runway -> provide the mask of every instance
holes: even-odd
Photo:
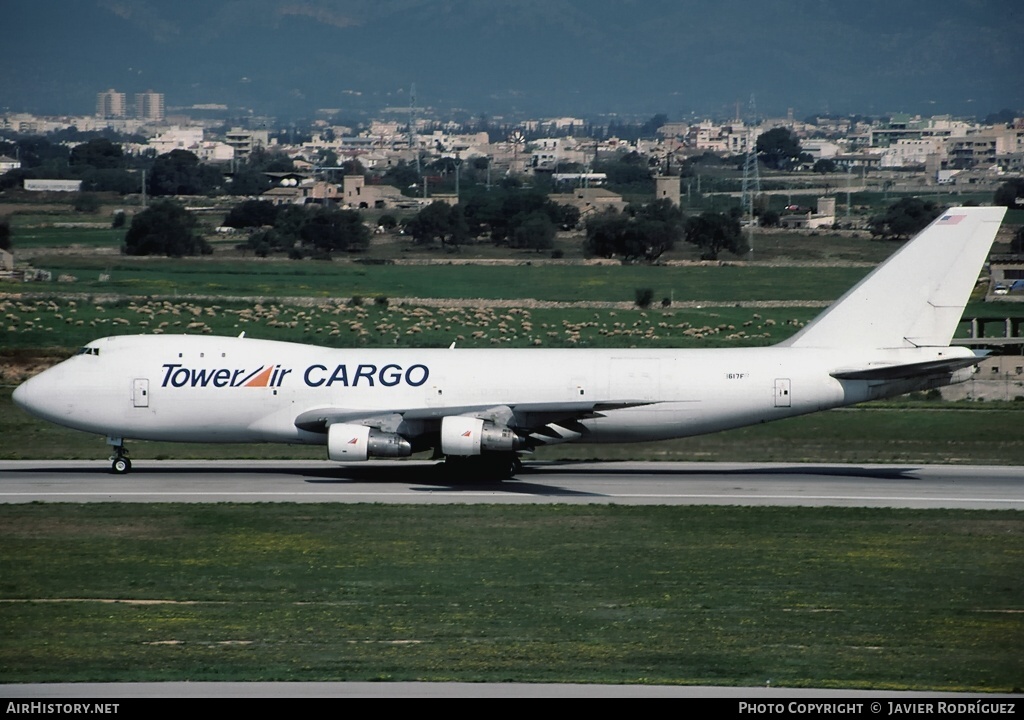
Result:
[[[1005,509],[1024,510],[1024,467],[807,464],[528,462],[514,480],[500,483],[453,482],[435,462],[374,462],[358,466],[343,466],[323,461],[138,461],[130,475],[114,476],[103,461],[0,461],[0,503],[57,502],[182,502],[189,503],[246,502],[442,504],[494,504],[541,503],[655,505],[834,506],[916,508]]]

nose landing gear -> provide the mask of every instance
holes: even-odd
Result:
[[[122,438],[108,438],[106,442],[113,447],[114,452],[109,459],[112,464],[112,473],[120,475],[126,474],[131,471],[132,463],[128,457],[129,451],[124,445]]]

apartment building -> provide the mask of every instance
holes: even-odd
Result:
[[[146,122],[163,122],[165,118],[164,94],[149,90],[143,93],[135,93],[135,113],[137,118]]]
[[[103,118],[122,118],[127,116],[127,107],[126,94],[112,88],[104,92],[97,93],[97,99],[96,116]]]

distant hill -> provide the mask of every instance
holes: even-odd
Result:
[[[850,4],[817,0],[342,0],[83,0],[7,0],[0,53],[0,109],[85,113],[94,110],[96,93],[110,87],[131,93],[151,88],[165,93],[169,107],[218,102],[281,116],[301,116],[323,107],[360,111],[408,104],[408,88],[416,83],[419,103],[445,112],[458,107],[472,114],[583,115],[666,112],[673,118],[726,113],[755,94],[760,112],[778,115],[793,107],[799,117],[815,112],[988,114],[1004,107],[1024,108],[1024,44],[1020,40],[1024,8],[1018,0],[865,0]]]

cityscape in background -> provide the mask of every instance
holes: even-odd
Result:
[[[225,104],[167,110],[164,94],[150,89],[131,93],[111,88],[96,93],[96,111],[93,115],[43,116],[14,112],[0,113],[0,139],[10,143],[0,162],[0,173],[22,167],[14,139],[25,136],[80,133],[60,140],[71,149],[95,134],[116,137],[126,155],[155,157],[180,149],[194,154],[201,162],[223,164],[232,172],[258,149],[285,158],[299,171],[341,170],[346,162],[373,177],[401,163],[409,165],[446,158],[459,161],[485,160],[492,180],[507,175],[542,176],[579,185],[602,185],[608,178],[594,171],[594,162],[636,152],[657,174],[671,176],[691,158],[710,154],[725,158],[747,155],[765,132],[784,127],[800,142],[801,158],[796,169],[836,172],[890,170],[921,173],[925,182],[940,184],[970,183],[1024,171],[1024,114],[1005,108],[983,119],[909,115],[875,117],[823,115],[798,118],[791,109],[784,117],[763,117],[756,114],[755,99],[735,105],[735,117],[679,120],[662,113],[642,122],[597,122],[580,117],[532,118],[510,121],[499,115],[456,121],[426,107],[383,108],[377,117],[347,121],[343,110],[325,109],[306,123],[279,124],[274,117],[233,116]]]

